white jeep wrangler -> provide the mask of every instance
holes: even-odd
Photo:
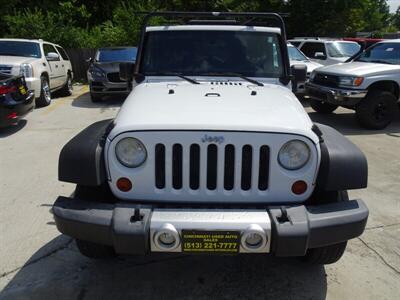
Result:
[[[51,100],[51,92],[59,90],[65,96],[71,95],[72,91],[72,84],[73,74],[70,60],[66,52],[61,46],[41,40],[15,39],[0,39],[0,73],[15,75],[24,75],[29,90],[34,90],[36,101],[36,106],[46,106],[50,104]]]
[[[291,78],[296,82],[305,80],[305,67],[293,67],[291,76],[283,21],[279,15],[266,13],[170,13],[152,13],[145,18],[136,64],[124,63],[120,64],[120,77],[132,83],[132,90],[115,120],[105,120],[92,124],[67,143],[60,154],[58,179],[78,184],[73,197],[58,197],[53,207],[54,217],[59,231],[75,238],[80,252],[89,257],[97,258],[120,254],[144,255],[153,252],[227,254],[252,253],[272,253],[278,256],[299,256],[312,263],[324,264],[336,262],[343,254],[347,241],[362,234],[368,218],[368,209],[362,200],[348,200],[347,190],[365,188],[367,184],[367,162],[362,152],[348,140],[332,128],[312,122],[291,90]],[[179,20],[188,24],[148,27],[148,22],[153,16]],[[263,23],[274,21],[275,27],[266,27]]]

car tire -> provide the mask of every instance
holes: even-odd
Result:
[[[312,99],[309,99],[310,105],[316,112],[323,114],[327,114],[331,113],[337,109],[338,107],[339,106],[335,105],[325,102]]]
[[[306,254],[302,259],[306,263],[314,265],[320,265],[331,264],[337,262],[343,255],[345,251],[347,245],[347,241],[340,243],[322,247],[311,249],[308,250]]]
[[[70,74],[68,74],[67,80],[64,86],[60,91],[60,93],[61,95],[67,97],[65,96],[70,96],[72,95],[73,87],[72,82],[72,78]]]
[[[48,80],[46,76],[42,76],[40,77],[41,83],[41,89],[39,98],[36,98],[35,105],[36,103],[36,107],[43,107],[48,106],[51,102],[51,97],[50,86]]]
[[[95,103],[97,103],[101,101],[102,99],[103,98],[99,95],[95,95],[97,94],[90,93],[91,101]]]
[[[343,255],[345,251],[347,245],[347,241],[343,242],[318,248],[308,249],[305,256],[299,258],[304,262],[314,265],[318,265],[331,264],[337,262]],[[316,193],[315,197],[323,200],[318,203],[321,204],[326,204],[330,203],[337,202],[349,201],[348,191],[331,191],[327,192],[325,191],[323,192]]]
[[[391,123],[395,116],[398,109],[396,103],[396,99],[394,95],[390,92],[377,90],[374,90],[369,92],[365,99],[361,100],[360,104],[356,107],[356,118],[360,125],[365,128],[370,129],[383,129]]]
[[[75,239],[76,244],[78,249],[81,254],[89,258],[96,259],[103,259],[112,258],[116,256],[116,254],[112,246],[103,245],[87,241],[84,241],[79,239]]]

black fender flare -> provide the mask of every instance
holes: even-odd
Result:
[[[366,188],[368,180],[368,165],[366,157],[360,149],[348,139],[340,133],[331,127],[321,124],[315,123],[316,131],[320,138],[321,159],[320,166],[316,182],[316,189],[322,191],[338,191],[345,190]]]
[[[114,126],[113,119],[107,119],[92,124],[83,130],[70,140],[62,149],[59,157],[58,176],[60,181],[75,183],[80,185],[89,186],[99,186],[107,180],[104,156],[104,148],[107,136]]]

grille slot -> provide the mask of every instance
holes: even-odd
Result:
[[[242,149],[242,160],[241,181],[241,186],[243,190],[250,190],[252,178],[251,179],[252,171],[252,158],[253,160],[252,153],[252,147],[249,145],[245,145]]]
[[[199,189],[200,183],[200,146],[196,144],[192,144],[190,147],[190,189],[195,190]]]
[[[263,146],[260,148],[259,159],[259,171],[258,186],[259,190],[263,191],[267,190],[268,186],[269,176],[269,159],[270,155],[269,148],[268,146]]]
[[[124,82],[120,77],[118,72],[113,72],[111,73],[107,73],[107,79],[111,82]]]
[[[234,183],[235,157],[235,148],[234,146],[230,144],[225,147],[225,151],[224,172],[224,186],[225,190],[232,190],[234,187]]]
[[[238,146],[233,144],[223,145],[212,144],[206,145],[193,144],[187,145],[179,144],[165,145],[160,143],[155,145],[155,184],[156,188],[161,189],[172,187],[173,189],[180,190],[186,187],[192,190],[198,190],[202,188],[209,190],[225,190],[227,191],[238,190],[248,191],[252,189],[257,189],[261,191],[267,191],[269,182],[269,168],[270,150],[268,146],[264,145],[255,147],[251,145]],[[172,176],[170,182],[165,176]],[[219,181],[218,176],[222,176]],[[168,146],[170,150],[166,149]]]
[[[313,80],[314,83],[319,84],[324,86],[333,87],[338,87],[338,86],[339,81],[338,76],[325,74],[321,73],[316,73],[316,74]]]
[[[217,168],[218,152],[217,154],[218,149],[216,145],[213,144],[208,146],[207,151],[207,188],[210,190],[215,190],[217,186]]]
[[[182,187],[182,145],[178,144],[174,144],[173,146],[172,159],[172,184],[174,189],[181,189]]]
[[[157,144],[155,148],[155,183],[157,188],[162,190],[165,186],[165,146],[162,144]]]

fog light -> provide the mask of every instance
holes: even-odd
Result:
[[[122,191],[123,192],[127,192],[131,190],[132,188],[132,184],[130,180],[127,178],[123,177],[118,179],[116,184],[118,189]]]
[[[307,188],[307,183],[304,181],[300,180],[293,183],[292,188],[292,192],[297,195],[300,195],[306,192]]]
[[[154,238],[154,242],[156,246],[160,249],[165,251],[169,251],[173,250],[179,246],[180,242],[180,238],[178,233],[174,226],[172,224],[166,223],[168,224],[165,224],[155,233]]]
[[[252,224],[246,229],[242,235],[241,241],[242,247],[249,251],[256,251],[260,249],[264,248],[267,242],[267,237],[265,232],[260,225],[254,224]]]

